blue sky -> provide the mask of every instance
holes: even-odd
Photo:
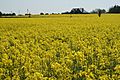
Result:
[[[47,13],[57,12],[55,13],[69,11],[73,8],[77,7],[81,7],[85,8],[86,11],[90,11],[97,8],[103,8],[107,10],[110,8],[108,7],[110,7],[116,4],[116,5],[120,5],[120,0],[1,0],[0,3],[0,11],[5,12],[12,12],[10,11],[17,13],[26,13],[26,12],[28,8],[31,13],[37,13],[35,14],[42,12],[49,12]]]

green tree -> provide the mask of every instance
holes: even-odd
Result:
[[[101,13],[106,13],[106,10],[104,9],[97,9],[93,10],[89,13],[99,13],[97,12],[101,11]]]
[[[120,13],[120,6],[116,5],[114,6],[109,9],[109,13]]]
[[[2,16],[2,12],[0,12],[0,18]]]

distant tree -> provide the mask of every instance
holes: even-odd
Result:
[[[49,13],[45,13],[45,15],[49,15]]]
[[[101,13],[106,13],[106,10],[104,9],[94,9],[96,10],[92,10],[90,13],[94,14],[95,12],[95,14],[101,11]]]
[[[13,16],[16,16],[16,14],[14,13],[10,14]]]
[[[53,16],[55,13],[52,13]]]
[[[2,16],[5,16],[7,14],[3,13],[2,12]]]
[[[107,10],[103,9],[102,8],[101,13],[106,13],[106,11]]]
[[[83,13],[84,12],[84,8],[81,8],[81,12]]]
[[[0,18],[2,16],[2,12],[0,12]]]
[[[29,12],[29,15],[28,13],[30,19],[31,15]]]
[[[0,11],[0,16],[16,16],[16,14],[14,13],[1,13]]]
[[[60,14],[70,14],[70,12],[66,11],[68,12],[64,12]]]
[[[26,17],[28,14],[25,14]]]
[[[96,10],[92,10],[90,13],[94,14],[98,12]]]
[[[99,9],[98,12],[98,16],[101,17],[102,10]]]
[[[44,15],[44,13],[40,13],[40,15]]]
[[[30,18],[31,16],[30,12],[28,15],[28,13],[24,15],[27,16]]]
[[[110,8],[108,13],[120,13],[120,6],[118,5],[116,5]]]

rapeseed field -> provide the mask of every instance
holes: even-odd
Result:
[[[99,18],[96,14],[94,15],[88,14],[86,15],[60,15],[35,18],[0,18],[0,80],[119,80],[120,78],[120,15],[115,14],[109,15],[111,14],[104,14]]]

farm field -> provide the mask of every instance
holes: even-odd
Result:
[[[86,14],[82,15],[56,15],[44,17],[34,16],[34,18],[0,18],[0,80],[119,80],[120,78],[120,15],[118,14],[104,14],[99,18],[95,13],[94,15],[90,14],[84,15]]]

